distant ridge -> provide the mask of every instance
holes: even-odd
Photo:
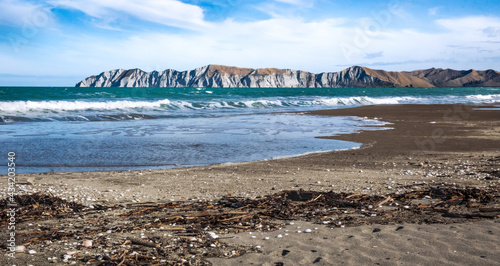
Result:
[[[96,76],[91,76],[77,83],[75,87],[246,87],[250,88],[263,87],[300,87],[304,88],[339,87],[480,87],[500,87],[500,73],[494,70],[479,71],[475,70],[458,70],[434,68],[423,70],[396,72],[381,70],[376,70],[365,67],[353,66],[338,72],[330,72],[315,74],[310,72],[287,69],[265,68],[258,69],[242,68],[220,65],[209,65],[192,70],[184,71],[169,69],[160,72],[156,71],[146,72],[139,69],[132,69],[128,70],[118,69],[103,72]]]

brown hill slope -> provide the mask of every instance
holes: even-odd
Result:
[[[412,76],[417,77],[430,83],[438,87],[465,87],[488,86],[500,86],[500,73],[494,70],[479,71],[477,70],[459,70],[435,68],[430,68],[432,69],[419,70],[408,72],[403,72]]]
[[[410,75],[404,72],[395,72],[380,70],[376,70],[365,67],[362,67],[368,75],[378,78],[382,81],[394,84],[394,87],[435,87],[433,84],[426,80],[413,75]]]

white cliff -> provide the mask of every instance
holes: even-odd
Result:
[[[375,70],[365,67],[353,66],[338,72],[333,72],[316,74],[304,71],[299,71],[288,69],[265,68],[261,69],[241,68],[218,65],[210,65],[187,71],[180,71],[169,69],[160,72],[156,71],[146,72],[139,69],[133,69],[127,70],[119,69],[103,72],[96,76],[91,76],[76,84],[76,87],[249,87],[253,88],[260,87],[300,87],[304,88],[315,87],[433,87],[440,84],[438,78],[449,72],[448,70],[435,69],[431,72],[426,70],[407,72],[390,72],[382,70]],[[485,85],[498,85],[499,73],[492,70],[486,71],[475,71],[473,76],[468,72],[463,72],[464,78],[455,73],[453,77],[448,77],[446,85],[453,84],[458,87],[466,84]]]

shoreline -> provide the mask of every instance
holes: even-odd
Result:
[[[443,116],[448,116],[448,122],[455,120],[458,122],[465,122],[469,117],[463,117],[475,110],[495,112],[500,109],[498,104],[478,105],[450,104],[404,104],[402,105],[374,105],[351,107],[346,108],[305,111],[284,112],[282,113],[295,113],[305,115],[315,115],[327,117],[337,116],[340,117],[347,117],[347,116],[378,120],[388,124],[382,125],[368,125],[362,126],[368,128],[374,128],[374,131],[394,130],[393,126],[395,122],[401,123],[401,118],[404,119],[412,118],[414,121],[420,119],[406,115],[405,117],[401,117],[395,116],[384,111],[380,112],[380,108],[387,109],[404,109],[416,107],[422,109],[439,107],[439,109],[447,107],[450,114],[443,114]],[[267,159],[247,161],[237,161],[222,163],[191,165],[183,166],[179,167],[173,164],[169,167],[152,165],[150,166],[138,166],[140,169],[121,169],[99,170],[82,170],[73,172],[61,171],[35,172],[20,173],[30,175],[58,173],[113,172],[138,171],[161,171],[175,169],[205,167],[243,163],[261,162],[286,159],[311,155],[319,153],[324,153],[339,152],[363,148],[372,143],[373,139],[379,139],[381,134],[363,134],[363,132],[368,132],[372,130],[360,129],[356,132],[331,136],[317,136],[314,138],[329,139],[333,139],[352,142],[361,146],[350,149],[344,149],[325,151],[312,151],[298,154],[279,156]],[[421,140],[420,148],[428,149],[429,147],[436,150],[433,146],[440,143],[439,141],[425,141]],[[437,131],[434,135],[438,138],[442,138],[443,133]],[[454,106],[462,106],[460,110],[453,110]],[[440,119],[433,114],[431,117]],[[261,114],[274,114],[272,113],[258,113]],[[410,148],[407,145],[406,152]],[[429,117],[425,117],[422,119],[429,119]],[[277,112],[276,114],[281,114],[282,112]],[[240,114],[244,116],[249,114]],[[412,150],[416,150],[412,146]],[[123,166],[115,166],[118,168]],[[422,124],[422,121],[417,122]],[[80,167],[85,169],[85,166]]]
[[[27,234],[66,232],[70,238],[48,242],[29,240],[26,249],[37,251],[33,254],[19,254],[17,259],[0,258],[0,262],[14,262],[22,264],[46,265],[65,256],[72,259],[85,260],[85,256],[116,257],[112,250],[133,250],[151,262],[161,248],[180,245],[188,249],[187,242],[175,242],[171,239],[190,239],[194,236],[162,231],[161,222],[177,212],[163,206],[198,206],[203,211],[175,216],[204,215],[202,206],[217,206],[221,200],[260,200],[284,191],[313,191],[317,193],[336,193],[344,195],[373,197],[375,202],[429,188],[468,189],[486,191],[500,187],[500,128],[499,109],[489,110],[490,106],[438,105],[385,105],[305,112],[310,115],[377,117],[382,121],[392,123],[389,130],[367,130],[352,134],[323,137],[364,143],[361,148],[341,151],[317,153],[280,159],[162,170],[24,174],[18,175],[18,191],[22,194],[40,193],[84,205],[86,210],[57,218],[48,216],[18,223],[16,233]],[[210,251],[214,265],[254,264],[265,265],[272,261],[293,264],[299,257],[305,263],[331,264],[339,258],[346,263],[359,264],[383,262],[389,257],[392,263],[415,263],[423,260],[431,264],[444,262],[431,251],[435,246],[448,250],[445,263],[491,263],[500,259],[499,254],[484,251],[484,246],[494,250],[500,248],[500,202],[493,200],[487,207],[495,211],[482,218],[464,218],[477,209],[459,206],[459,219],[431,216],[445,225],[426,225],[425,213],[403,221],[378,219],[374,224],[349,225],[344,228],[337,224],[312,224],[300,218],[293,227],[281,221],[270,231],[258,227],[248,232],[235,225],[235,230],[215,232],[225,238],[215,242],[215,251],[205,247],[198,248],[195,252]],[[135,245],[122,239],[145,238],[158,244],[155,248],[138,246],[150,244],[137,240]],[[436,204],[444,201],[431,197],[418,199],[419,204]],[[83,248],[81,238],[91,239],[101,246]],[[195,238],[206,238],[207,230],[202,228],[191,232],[197,232]],[[441,232],[441,236],[418,237],[423,232]],[[6,196],[7,178],[2,178],[2,198]],[[162,226],[169,226],[178,231],[181,224],[165,222]],[[380,208],[387,216],[394,207],[389,201],[387,209]],[[307,235],[295,232],[311,227],[311,234]],[[414,243],[425,248],[412,253]],[[232,249],[239,250],[236,254],[244,256],[231,256]],[[133,256],[123,255],[123,260],[133,260]],[[341,241],[343,250],[337,248],[336,241]],[[406,213],[401,204],[397,213]],[[312,216],[312,222],[325,216]],[[402,239],[395,245],[390,245],[394,239]],[[231,209],[231,213],[240,214],[237,209]],[[417,203],[411,203],[411,208],[418,208]],[[246,215],[224,218],[230,220]],[[407,238],[418,242],[402,241]],[[117,228],[130,228],[120,232]],[[192,259],[199,261],[201,256]]]
[[[381,105],[303,112],[308,115],[365,117],[390,123],[391,130],[361,130],[357,133],[333,136],[322,136],[318,138],[335,139],[355,142],[363,144],[359,148],[329,152],[321,152],[277,159],[219,164],[204,166],[150,170],[31,173],[18,175],[22,183],[32,183],[46,187],[64,184],[88,187],[90,197],[103,201],[121,201],[140,200],[138,196],[148,200],[183,200],[194,198],[213,200],[227,193],[243,196],[257,196],[272,193],[276,191],[301,187],[305,189],[339,189],[334,183],[339,182],[347,189],[346,180],[358,179],[371,173],[375,176],[380,176],[380,170],[388,172],[388,164],[396,159],[399,172],[418,170],[412,175],[421,180],[425,169],[414,165],[433,158],[455,156],[461,153],[471,153],[469,157],[485,155],[495,155],[500,144],[500,121],[496,118],[499,114],[497,110],[489,110],[490,105],[478,106],[460,105]],[[124,189],[128,197],[117,197],[117,193],[104,192],[110,189],[114,192]],[[385,193],[389,191],[380,186],[376,188],[376,193]],[[325,184],[334,173],[339,173],[343,178],[336,177]],[[194,189],[186,190],[182,187],[188,179],[187,185]],[[244,181],[238,185],[230,184],[232,180]],[[153,195],[144,195],[143,190]],[[221,186],[219,178],[225,180]],[[175,193],[175,191],[183,191],[189,193]],[[158,197],[166,192],[167,196]],[[157,185],[149,184],[152,180]],[[88,181],[96,182],[90,185]]]

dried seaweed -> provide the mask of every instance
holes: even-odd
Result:
[[[210,265],[204,258],[238,256],[247,252],[258,252],[254,247],[239,247],[227,245],[213,235],[251,231],[272,230],[284,225],[284,220],[307,220],[332,226],[355,226],[364,224],[433,223],[449,223],[467,220],[489,219],[500,217],[500,209],[496,207],[500,200],[500,193],[498,187],[481,188],[462,188],[446,186],[431,186],[404,193],[394,193],[386,195],[371,195],[296,190],[279,192],[275,194],[255,199],[236,197],[226,195],[216,202],[178,202],[162,204],[132,204],[127,206],[124,213],[120,208],[119,219],[111,219],[98,213],[117,212],[117,206],[101,206],[98,211],[48,195],[37,194],[16,197],[22,221],[38,221],[51,218],[67,217],[72,218],[78,217],[73,228],[57,227],[40,227],[39,231],[23,233],[19,235],[23,240],[25,245],[35,245],[44,241],[66,241],[85,238],[94,240],[94,246],[111,247],[115,251],[108,253],[93,247],[94,255],[77,255],[66,256],[65,260],[76,260],[101,265]],[[147,236],[122,238],[121,234],[145,231],[155,232]],[[109,231],[111,235],[115,234],[115,242],[103,236],[102,231]],[[9,202],[4,198],[0,203],[4,208]],[[90,222],[94,225],[90,228],[82,225]],[[5,207],[0,215],[6,217]],[[78,249],[86,249],[82,245]]]
[[[36,220],[53,217],[60,218],[64,217],[69,214],[73,214],[75,212],[79,212],[84,209],[84,205],[79,204],[74,202],[70,202],[63,199],[46,194],[38,193],[27,195],[14,195],[13,200],[10,198],[5,198],[0,200],[0,227],[5,227],[8,223],[8,211],[12,208],[16,209],[17,223],[29,220]]]

